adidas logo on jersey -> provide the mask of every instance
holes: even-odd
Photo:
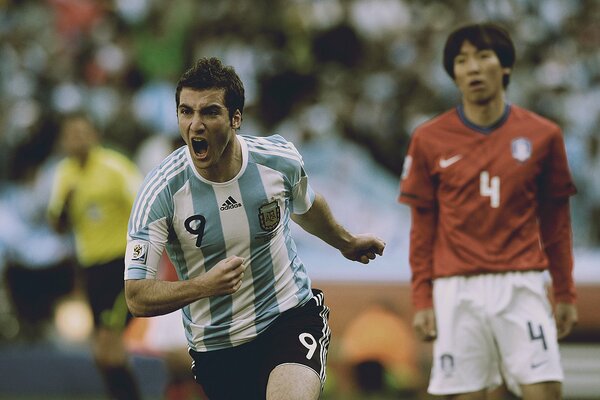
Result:
[[[224,202],[220,208],[221,211],[229,210],[232,209],[237,208],[242,206],[242,204],[238,202],[231,196],[229,196],[227,200]]]

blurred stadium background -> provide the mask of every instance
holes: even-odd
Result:
[[[74,289],[71,239],[51,233],[44,216],[51,175],[59,157],[55,149],[57,116],[76,109],[87,109],[104,133],[104,143],[132,157],[145,173],[178,143],[174,103],[175,84],[182,71],[200,56],[217,56],[236,68],[246,86],[247,101],[241,133],[263,135],[278,133],[295,142],[303,154],[313,186],[329,199],[335,215],[352,230],[375,232],[387,240],[386,255],[367,267],[345,262],[335,251],[296,229],[298,247],[316,286],[325,289],[332,311],[333,342],[329,358],[329,377],[324,399],[428,398],[425,393],[430,347],[417,342],[410,331],[411,311],[408,294],[408,209],[396,203],[398,179],[411,132],[418,123],[456,104],[459,95],[441,67],[441,50],[449,30],[466,23],[493,19],[510,29],[517,47],[517,62],[508,91],[509,100],[557,121],[563,127],[570,164],[579,192],[572,202],[576,262],[575,273],[580,296],[581,322],[562,348],[566,372],[565,395],[566,399],[600,399],[600,316],[600,158],[600,2],[593,0],[427,0],[258,0],[254,1],[162,0],[0,0],[0,351],[0,399],[102,399],[102,388],[86,346],[90,317]],[[129,334],[136,372],[142,381],[147,398],[163,398],[168,375],[164,359],[165,349],[182,347],[180,322],[165,318],[157,323],[142,321]],[[396,340],[382,351],[372,344],[389,341],[392,331]],[[380,361],[383,372],[369,362]],[[358,321],[365,321],[358,330],[352,326]],[[381,378],[384,390],[375,386]],[[377,326],[391,326],[383,332]]]

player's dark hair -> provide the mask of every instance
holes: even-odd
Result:
[[[444,48],[443,57],[443,64],[446,71],[451,78],[454,79],[454,59],[460,52],[462,45],[466,40],[479,50],[489,49],[494,51],[499,60],[502,67],[512,68],[516,58],[514,45],[507,31],[499,25],[492,23],[482,23],[464,26],[453,31],[448,37]],[[505,89],[508,85],[510,80],[510,75],[506,73],[503,77],[503,85]]]
[[[224,66],[219,59],[213,57],[211,58],[201,58],[181,76],[176,89],[176,107],[179,107],[181,89],[185,87],[199,90],[217,88],[224,89],[224,99],[225,105],[228,110],[230,119],[233,118],[236,109],[243,113],[245,98],[244,85],[232,66]]]

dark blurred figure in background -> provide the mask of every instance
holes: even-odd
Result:
[[[490,23],[469,25],[453,31],[446,40],[443,61],[445,69],[462,94],[462,104],[418,127],[413,135],[402,174],[400,200],[411,206],[412,224],[410,249],[413,301],[417,309],[413,323],[417,333],[424,340],[434,340],[434,356],[429,393],[463,399],[485,399],[487,390],[501,384],[503,377],[510,390],[526,399],[560,399],[563,374],[557,340],[568,335],[577,321],[573,276],[572,237],[568,198],[576,193],[569,169],[561,130],[557,124],[523,108],[507,102],[505,95],[515,60],[515,49],[509,34],[500,26]],[[550,270],[556,303],[554,319],[545,287],[544,270]]]
[[[48,216],[53,227],[59,232],[72,231],[74,237],[82,288],[87,296],[94,317],[95,331],[93,337],[93,355],[110,394],[115,399],[140,399],[138,387],[128,363],[126,351],[122,338],[123,331],[131,317],[125,304],[123,279],[124,269],[123,258],[125,253],[127,222],[141,177],[135,164],[120,153],[100,146],[99,133],[89,118],[83,112],[66,115],[61,124],[59,144],[66,156],[57,167],[48,210]]]
[[[55,137],[51,133],[44,136],[33,134],[8,156],[9,174],[8,180],[0,183],[0,338],[5,339],[19,338],[28,341],[36,341],[43,338],[52,328],[51,321],[57,300],[73,291],[74,271],[71,246],[67,236],[58,234],[52,230],[46,220],[47,201],[50,189],[50,176],[52,172],[48,160]],[[39,125],[39,130],[52,132],[56,130],[54,124],[47,122]]]

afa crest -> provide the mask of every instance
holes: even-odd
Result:
[[[511,148],[512,156],[518,161],[523,162],[531,157],[532,149],[532,145],[530,140],[526,138],[521,137],[512,140],[511,144]]]
[[[273,231],[279,224],[281,216],[280,208],[277,201],[275,200],[271,202],[264,205],[259,208],[259,219],[260,225],[262,229],[268,232]]]

